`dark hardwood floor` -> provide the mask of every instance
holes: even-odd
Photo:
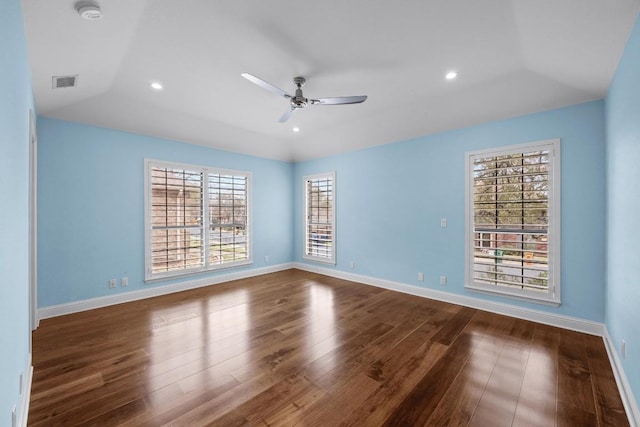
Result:
[[[29,418],[29,426],[112,425],[141,426],[173,425],[268,426],[449,426],[624,426],[628,424],[601,338],[305,272],[291,270],[160,297],[44,320],[33,338],[34,373]]]

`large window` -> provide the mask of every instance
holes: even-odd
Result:
[[[304,251],[303,258],[335,264],[335,172],[303,177],[303,182],[305,194],[305,216]]]
[[[245,172],[222,170],[197,166],[166,163],[147,160],[145,164],[145,212],[146,230],[145,279],[149,280],[251,263],[249,224],[250,174]]]
[[[509,295],[521,298],[559,304],[560,296],[560,140],[551,140],[502,148],[466,153],[467,185],[466,270],[466,287],[475,290]]]

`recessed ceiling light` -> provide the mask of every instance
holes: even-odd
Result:
[[[93,3],[79,3],[77,7],[77,11],[83,19],[90,20],[98,20],[103,17],[103,13],[101,9],[97,4]]]
[[[159,82],[152,82],[150,86],[151,86],[151,88],[158,91],[163,89],[163,85]]]
[[[293,132],[299,132],[300,130],[300,128],[298,127],[293,127]]]
[[[449,80],[455,79],[457,76],[457,72],[453,71],[449,71],[445,76],[446,79]]]

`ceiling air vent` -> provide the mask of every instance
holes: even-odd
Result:
[[[66,76],[52,76],[52,85],[53,89],[76,87],[77,83],[78,75],[70,75]]]

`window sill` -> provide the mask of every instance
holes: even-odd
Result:
[[[303,255],[302,259],[306,260],[319,263],[334,265],[335,267],[336,263],[334,259],[329,259],[313,257],[305,255]]]
[[[561,301],[558,299],[553,299],[543,296],[538,296],[523,292],[515,292],[507,290],[496,290],[495,288],[491,288],[475,285],[465,285],[465,289],[471,292],[475,292],[487,295],[495,296],[538,304],[557,307],[561,305]]]
[[[191,270],[190,271],[174,273],[165,274],[149,276],[146,276],[144,280],[145,283],[151,283],[192,276],[201,275],[208,273],[213,273],[230,269],[248,266],[253,264],[252,260],[251,260],[220,266],[216,266],[215,268]]]

